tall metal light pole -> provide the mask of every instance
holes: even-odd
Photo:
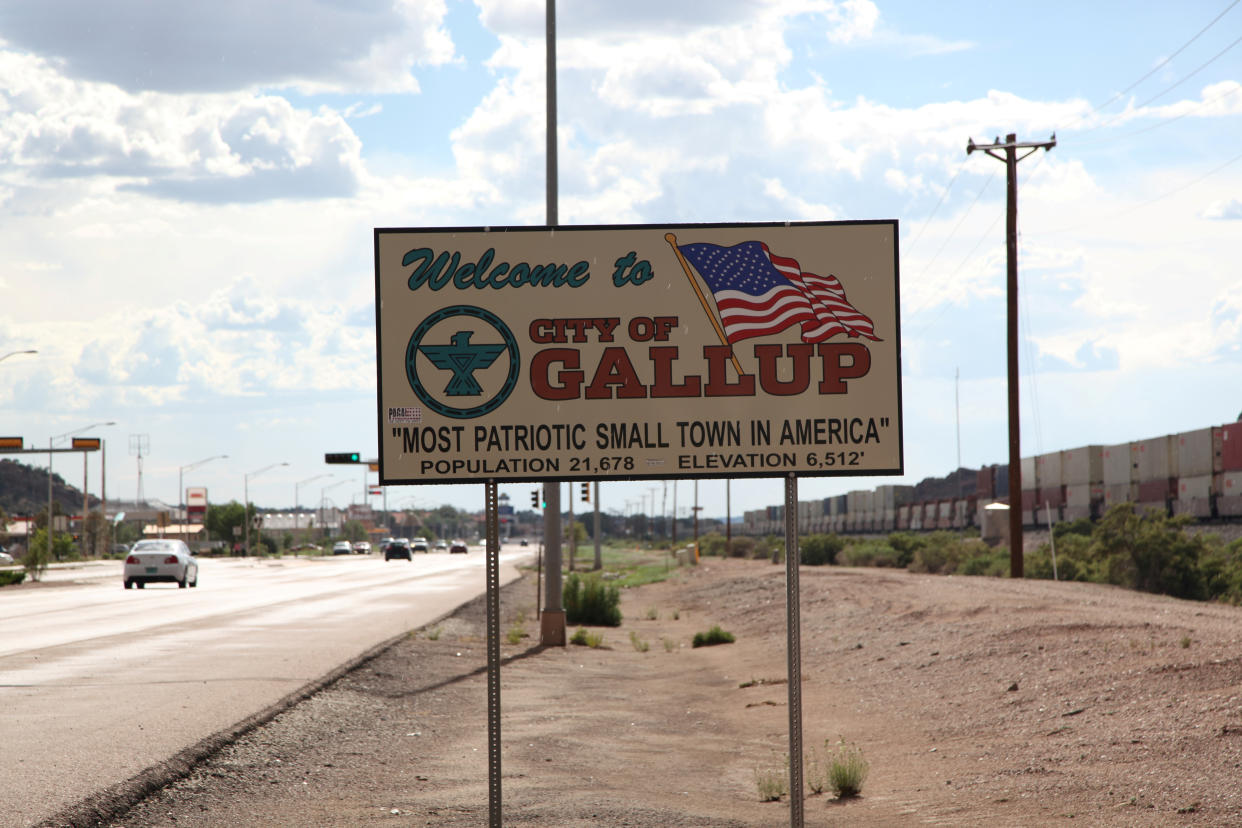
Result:
[[[330,473],[320,474],[299,482],[295,483],[295,506],[294,515],[295,521],[294,532],[295,538],[300,527],[299,514],[299,490],[301,486],[316,480],[333,477],[334,475]]]
[[[341,480],[322,488],[321,489],[320,510],[319,508],[320,518],[320,526],[322,530],[325,526],[324,515],[324,504],[326,497],[326,492],[337,486],[344,484],[347,480]]]
[[[1019,161],[1040,149],[1049,150],[1056,145],[1055,134],[1046,142],[1017,142],[1015,133],[1009,133],[1004,143],[997,139],[990,145],[978,145],[968,138],[967,155],[979,150],[1006,163],[1007,177],[1007,307],[1008,385],[1009,471],[1009,529],[1011,577],[1020,579],[1024,573],[1021,485],[1018,352],[1017,206],[1017,189],[1016,168]],[[1029,150],[1019,158],[1015,153],[1019,149]]]
[[[245,552],[247,557],[251,556],[250,541],[250,522],[248,488],[248,483],[249,479],[276,467],[289,466],[287,462],[272,464],[256,471],[244,475],[244,502],[243,506],[245,530]]]
[[[29,349],[27,350],[20,350],[7,353],[0,357],[0,362],[8,358],[16,355],[31,354],[37,354],[38,350]]]
[[[107,421],[93,424],[49,438],[48,492],[47,549],[49,562],[53,554],[53,485],[52,481],[53,467],[53,449],[56,442],[67,437],[71,437],[97,427],[116,425],[114,421]],[[84,456],[84,500],[86,487],[85,480],[85,453]],[[85,510],[82,520],[85,524]],[[30,352],[13,352],[17,353],[32,353]],[[6,358],[13,354],[6,354]]]
[[[178,486],[179,508],[181,515],[183,524],[188,523],[188,518],[185,517],[185,512],[186,504],[184,500],[183,471],[187,470],[191,470],[213,460],[220,459],[228,459],[228,455],[223,454],[214,456],[183,466],[179,467],[179,482]]]

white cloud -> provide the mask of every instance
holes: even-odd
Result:
[[[128,0],[100,3],[89,0],[44,0],[38,3],[0,4],[0,30],[11,49],[48,56],[67,77],[113,85],[128,91],[216,92],[263,87],[295,87],[305,91],[414,92],[419,87],[410,72],[415,65],[441,65],[454,59],[454,47],[443,25],[446,9],[445,0],[352,0],[348,3],[312,0],[296,7],[239,0],[217,0],[211,3],[169,3]]]

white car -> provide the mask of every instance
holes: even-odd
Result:
[[[372,550],[372,547],[370,543],[366,541],[361,541],[353,543],[353,552],[357,554],[370,554]]]
[[[141,589],[148,583],[164,582],[177,584],[179,588],[197,587],[199,566],[196,558],[183,541],[168,539],[150,539],[136,542],[125,560],[123,569],[124,587],[129,589],[135,586]]]
[[[353,545],[348,541],[337,541],[334,545],[332,552],[333,555],[338,555],[343,554],[348,555],[353,553]]]

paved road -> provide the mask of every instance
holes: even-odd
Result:
[[[484,554],[476,547],[469,556],[420,555],[411,563],[373,556],[282,560],[202,559],[198,589],[179,589],[174,585],[150,585],[143,590],[122,590],[119,563],[55,576],[80,582],[62,587],[0,592],[0,826],[27,826],[101,788],[126,779],[211,734],[244,719],[384,640],[430,622],[484,591]],[[512,564],[531,550],[512,547],[502,550],[501,583],[517,576]]]

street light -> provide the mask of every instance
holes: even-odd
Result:
[[[327,477],[329,478],[335,476],[330,473],[320,474],[299,482],[295,483],[295,511],[294,509],[295,524],[294,528],[295,532],[295,536],[300,527],[299,524],[299,490],[301,486],[310,482]]]
[[[182,523],[188,523],[188,517],[185,516],[185,509],[183,479],[183,472],[195,468],[213,460],[220,459],[228,459],[228,455],[222,455],[213,456],[184,466],[179,467],[179,507],[183,519]]]
[[[288,466],[287,462],[272,464],[256,471],[244,475],[244,502],[243,507],[245,530],[245,552],[247,557],[251,556],[250,541],[250,523],[248,489],[248,483],[249,479],[277,467]]]
[[[23,350],[11,352],[4,355],[0,357],[0,362],[12,356],[18,355],[29,354],[36,354],[39,352],[37,350],[29,349],[27,350]]]
[[[326,492],[331,489],[348,482],[345,479],[331,484],[325,487],[321,488],[320,515],[320,526],[322,530],[325,526],[324,521],[324,505]]]
[[[53,454],[52,449],[57,441],[97,427],[116,425],[114,421],[96,423],[59,435],[49,438],[48,494],[47,537],[48,544],[47,548],[49,563],[53,555],[53,485],[52,481],[53,467]],[[86,462],[86,453],[83,451],[84,469],[84,479],[83,494],[84,498],[83,525],[85,521],[87,505]],[[7,354],[2,359],[17,353],[37,353],[33,351],[20,351]],[[85,532],[83,531],[83,544],[85,544]]]

